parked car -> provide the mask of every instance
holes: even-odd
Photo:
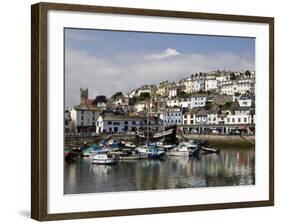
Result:
[[[213,131],[212,129],[212,134],[220,134],[220,132],[218,130],[214,129]]]

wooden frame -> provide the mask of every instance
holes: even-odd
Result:
[[[39,3],[32,6],[31,21],[32,31],[31,36],[32,40],[31,57],[32,57],[31,72],[32,79],[31,86],[32,87],[31,106],[32,115],[31,124],[32,143],[31,156],[32,161],[31,168],[32,172],[31,185],[31,218],[41,221],[49,220],[70,219],[133,215],[162,213],[222,209],[247,207],[270,206],[274,206],[274,18],[268,17],[245,16],[216,14],[175,11],[150,10],[146,9],[124,8],[66,4],[46,3]],[[60,10],[86,12],[92,12],[152,16],[183,18],[191,18],[213,20],[220,20],[246,22],[252,22],[269,24],[269,63],[270,61],[269,72],[270,103],[269,110],[270,115],[269,130],[269,165],[269,200],[257,201],[197,205],[164,207],[158,208],[147,208],[123,210],[95,211],[57,214],[48,214],[47,207],[47,131],[47,78],[47,14],[48,10]]]

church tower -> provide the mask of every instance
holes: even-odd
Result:
[[[86,102],[88,99],[88,88],[85,89],[81,88],[80,89],[80,103],[86,103]]]

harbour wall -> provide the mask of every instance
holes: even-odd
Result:
[[[229,147],[234,147],[253,148],[255,145],[255,136],[251,135],[247,136],[233,135],[213,135],[195,134],[186,134],[177,136],[180,139],[184,139],[182,138],[197,140],[203,141],[207,141],[210,146]]]
[[[253,148],[255,145],[255,136],[226,135],[214,135],[194,134],[177,134],[177,138],[180,140],[185,140],[190,139],[203,141],[207,141],[208,145],[212,146],[223,147],[234,147]],[[76,137],[74,136],[65,138],[65,144],[66,146],[71,145],[75,145],[79,143],[80,142],[86,142],[90,144],[97,143],[104,139],[111,137],[118,140],[123,141],[131,141],[136,143],[136,139],[135,135],[113,134],[111,135],[92,136],[86,137]]]

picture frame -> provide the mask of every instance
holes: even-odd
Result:
[[[181,212],[241,208],[267,206],[274,206],[274,18],[268,17],[231,15],[195,12],[173,11],[149,9],[128,8],[82,5],[49,3],[39,3],[31,6],[31,26],[32,30],[31,35],[32,42],[31,47],[31,57],[32,61],[31,68],[31,131],[31,187],[31,218],[41,221],[68,219],[74,219],[104,217],[134,215]],[[84,13],[88,15],[94,14],[103,14],[103,16],[116,16],[114,15],[128,16],[162,18],[167,20],[182,19],[189,19],[193,20],[232,23],[237,23],[241,24],[245,23],[266,25],[268,32],[268,69],[268,77],[264,77],[268,80],[268,109],[268,117],[267,124],[268,130],[265,134],[268,138],[268,145],[266,150],[268,161],[265,162],[268,164],[268,180],[265,184],[267,199],[261,200],[244,200],[233,202],[203,203],[194,204],[162,206],[146,206],[138,208],[132,207],[128,208],[95,210],[71,211],[54,213],[49,211],[50,164],[50,146],[57,143],[49,143],[49,136],[50,130],[48,130],[50,119],[50,81],[49,76],[51,63],[49,64],[50,56],[47,51],[50,46],[50,38],[48,31],[50,24],[49,12],[65,12],[70,14]],[[52,166],[57,167],[56,161],[52,161]]]

